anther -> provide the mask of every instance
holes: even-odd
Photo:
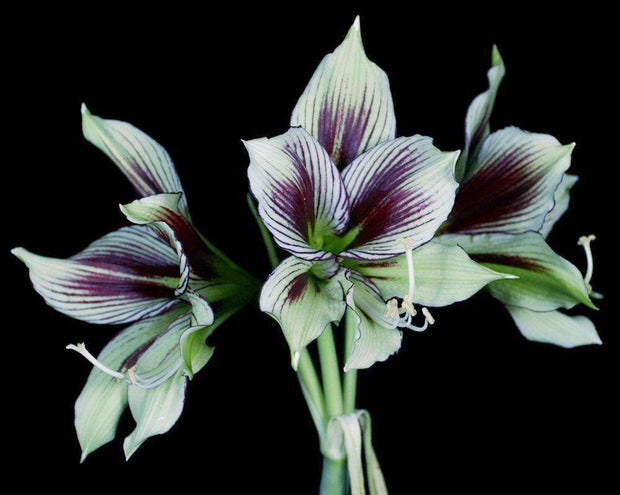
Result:
[[[395,299],[390,299],[386,304],[386,305],[384,313],[384,317],[389,318],[399,318],[398,303],[399,302]]]
[[[129,380],[132,385],[136,385],[137,384],[136,375],[136,367],[134,366],[127,370],[127,375]]]
[[[434,318],[428,309],[429,308],[423,307],[422,308],[422,312],[424,316],[430,325],[432,325],[435,323],[435,319]]]
[[[412,317],[416,315],[417,313],[409,295],[405,295],[403,298],[401,305],[401,308],[405,310],[408,314],[412,316]]]

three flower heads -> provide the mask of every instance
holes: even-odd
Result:
[[[494,48],[488,90],[475,98],[467,111],[464,152],[440,152],[426,136],[397,137],[394,108],[387,75],[365,56],[357,18],[342,43],[322,60],[293,110],[290,129],[279,137],[248,140],[250,190],[258,201],[259,215],[277,243],[288,255],[270,275],[260,293],[260,308],[278,321],[289,344],[294,367],[305,347],[348,313],[357,331],[344,370],[366,368],[393,355],[401,345],[401,329],[423,330],[435,321],[429,309],[464,301],[483,288],[505,305],[525,338],[569,347],[601,342],[592,322],[585,317],[562,313],[580,303],[593,308],[591,238],[582,238],[589,265],[585,275],[546,245],[545,237],[568,207],[570,190],[577,178],[568,174],[572,145],[561,145],[555,138],[510,127],[491,133],[489,121],[505,68],[499,52]],[[50,306],[69,316],[95,324],[128,325],[95,358],[83,344],[69,345],[94,365],[75,407],[75,425],[84,457],[114,438],[120,417],[128,406],[137,426],[123,443],[127,458],[149,437],[169,430],[182,413],[186,382],[208,362],[214,350],[204,342],[217,326],[256,297],[261,286],[208,241],[195,229],[181,184],[169,154],[157,142],[128,123],[98,118],[82,107],[84,136],[112,159],[129,180],[141,198],[120,208],[131,224],[104,236],[70,259],[47,258],[18,248],[12,252],[27,265],[34,288]]]
[[[568,193],[577,178],[567,174],[573,145],[563,145],[550,135],[530,133],[514,127],[491,133],[489,123],[498,88],[506,70],[498,50],[494,46],[489,74],[490,89],[474,99],[467,112],[464,152],[440,152],[426,136],[397,137],[394,108],[387,75],[365,56],[358,17],[340,46],[322,60],[292,112],[290,131],[279,136],[248,141],[250,187],[259,204],[259,214],[279,246],[290,254],[272,273],[261,291],[260,306],[279,322],[290,347],[294,367],[302,350],[331,324],[337,324],[348,310],[356,319],[356,336],[344,370],[366,368],[399,350],[402,329],[422,330],[435,321],[428,308],[445,306],[467,299],[483,287],[505,304],[524,337],[567,347],[601,342],[591,321],[583,316],[569,316],[559,311],[581,303],[592,308],[590,279],[592,274],[589,238],[582,239],[589,261],[585,280],[575,266],[558,255],[545,243],[545,236],[568,207]]]

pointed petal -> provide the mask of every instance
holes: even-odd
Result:
[[[415,287],[413,302],[430,307],[446,306],[467,299],[491,282],[509,277],[508,275],[493,271],[473,261],[460,247],[443,244],[434,240],[413,251]],[[377,261],[355,261],[346,263],[375,284],[384,299],[389,299],[407,294],[409,285],[407,261],[405,254],[398,257]]]
[[[570,198],[570,191],[578,180],[577,176],[569,174],[564,174],[562,181],[554,193],[554,206],[545,218],[542,228],[540,230],[541,235],[546,238],[549,234],[556,223],[568,209]]]
[[[545,218],[554,205],[554,194],[570,164],[573,145],[562,145],[551,135],[528,133],[513,126],[494,133],[485,140],[478,157],[461,187],[446,227],[445,232],[474,234],[488,232],[521,233],[529,230],[537,231],[542,227]]]
[[[379,291],[372,283],[354,271],[348,271],[347,278],[352,283],[347,293],[346,299],[349,309],[352,313],[350,317],[354,317],[357,330],[351,351],[345,363],[345,371],[368,368],[377,362],[383,362],[401,348],[402,334],[396,327],[395,321],[384,317],[384,313],[386,304]]]
[[[321,251],[324,236],[332,234],[341,234],[346,227],[349,220],[348,199],[338,171],[321,145],[302,128],[294,128],[282,135],[271,139],[263,138],[245,142],[250,158],[248,175],[252,192],[259,202],[259,214],[280,247],[301,258],[309,260],[327,259],[334,255]]]
[[[191,326],[180,336],[180,348],[186,373],[190,379],[209,361],[213,353],[213,348],[205,344],[206,339],[215,329],[219,324],[214,324],[215,317],[212,309],[206,299],[196,292],[189,290],[187,295],[192,307],[191,318]]]
[[[280,325],[289,344],[292,353],[300,352],[311,342],[320,336],[327,325],[333,322],[338,323],[342,317],[345,309],[344,292],[341,284],[337,276],[327,280],[319,279],[312,271],[313,263],[293,257],[288,257],[271,274],[263,287],[260,299],[260,309],[274,318]]]
[[[166,433],[174,425],[181,415],[184,406],[185,390],[187,379],[184,375],[182,370],[178,370],[169,380],[155,388],[145,389],[133,386],[129,388],[129,402],[132,414],[137,424],[133,432],[125,438],[123,447],[128,460],[142,444],[146,440],[152,436]]]
[[[529,340],[552,344],[567,348],[602,343],[594,325],[589,319],[583,316],[568,316],[559,311],[537,312],[520,307],[507,305],[508,310],[523,336]]]
[[[359,155],[379,143],[395,137],[396,123],[391,93],[387,76],[380,68],[366,57],[362,42],[358,17],[342,43],[333,53],[327,55],[319,65],[292,113],[291,126],[301,126],[317,138],[330,155],[335,164],[344,167]]]
[[[489,89],[475,98],[470,105],[467,112],[465,128],[465,147],[459,159],[456,169],[456,177],[459,182],[468,173],[468,169],[475,161],[481,145],[490,133],[490,128],[489,123],[499,86],[505,74],[505,67],[501,55],[495,45],[492,52],[492,66],[488,71],[487,76],[489,83]]]
[[[372,444],[372,434],[371,417],[367,410],[360,410],[356,412],[363,436],[367,481],[370,491],[370,495],[388,495],[387,487],[385,481],[380,465]]]
[[[215,258],[212,250],[201,237],[192,224],[183,214],[181,208],[182,193],[166,193],[147,197],[119,206],[129,221],[139,225],[146,225],[165,226],[171,230],[180,243],[189,260],[191,267],[192,274],[206,280],[215,278],[217,270],[215,264]]]
[[[22,248],[13,249],[13,253],[29,267],[31,280],[35,289],[51,307],[71,317],[93,323],[106,324],[126,323],[162,313],[176,304],[175,291],[180,290],[184,283],[182,276],[182,261],[161,232],[150,227],[131,226],[120,229],[105,236],[93,243],[80,253],[66,260],[44,257],[29,252]]]
[[[75,404],[75,426],[82,452],[82,462],[91,453],[103,445],[114,439],[119,420],[127,405],[127,390],[128,386],[126,381],[118,380],[93,367],[86,383]],[[98,356],[98,360],[112,370],[121,370],[124,364],[134,353],[154,339],[179,315],[179,310],[175,309],[162,315],[138,322],[124,330],[108,343]]]
[[[141,196],[147,196],[162,193],[169,193],[184,192],[171,158],[163,147],[145,133],[128,123],[115,120],[108,120],[92,115],[84,105],[82,105],[82,127],[85,138],[105,153],[118,166]],[[185,198],[180,199],[180,212],[189,219]]]
[[[343,180],[351,202],[350,230],[357,231],[357,236],[341,256],[356,259],[385,259],[404,253],[403,239],[410,241],[412,248],[418,247],[431,239],[439,226],[447,217],[452,207],[457,186],[454,176],[454,165],[459,152],[443,153],[433,146],[431,138],[420,136],[400,138],[381,144],[360,156],[343,171]]]
[[[581,302],[591,308],[596,309],[589,297],[585,283],[578,269],[569,262],[555,253],[538,233],[530,232],[516,235],[506,234],[488,234],[472,236],[442,236],[442,241],[458,244],[470,255],[473,260],[497,272],[514,275],[520,278],[513,280],[500,280],[489,284],[487,288],[492,295],[506,304],[529,308],[535,311],[550,311],[559,308],[569,309]]]

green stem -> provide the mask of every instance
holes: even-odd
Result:
[[[344,414],[352,413],[355,409],[357,385],[357,371],[355,368],[344,373]],[[347,309],[345,319],[345,363],[349,356],[350,356],[355,337],[357,323],[355,314],[349,309]]]
[[[262,220],[259,216],[256,207],[252,198],[248,192],[247,198],[248,204],[251,211],[258,225],[268,256],[272,269],[277,267],[279,262],[274,242],[269,232],[265,226]]]
[[[322,474],[319,495],[347,495],[348,486],[346,466],[346,460],[335,460],[324,457]]]
[[[298,365],[297,375],[305,398],[319,436],[322,442],[325,433],[326,415],[322,388],[320,382],[310,355],[306,348],[301,353]]]
[[[339,365],[333,333],[331,325],[328,325],[317,340],[321,367],[321,371],[325,396],[325,401],[327,416],[327,420],[332,417],[341,415],[344,408],[341,381]]]

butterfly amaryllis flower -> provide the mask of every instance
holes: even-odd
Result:
[[[277,137],[256,139],[245,143],[250,157],[248,173],[252,193],[258,201],[260,216],[279,246],[291,254],[272,273],[262,289],[260,307],[279,322],[291,349],[294,365],[301,351],[333,322],[339,322],[348,306],[357,319],[357,335],[344,369],[365,368],[388,357],[400,348],[402,328],[421,330],[434,320],[426,306],[442,306],[469,297],[487,283],[506,277],[475,263],[458,247],[429,242],[452,208],[457,186],[454,173],[458,152],[443,152],[434,147],[430,138],[418,135],[396,138],[395,119],[387,75],[365,56],[357,18],[342,44],[321,62],[293,111],[290,131]],[[424,324],[414,325],[415,303],[423,304]],[[408,282],[405,288],[392,286],[403,278]]]
[[[441,229],[441,241],[462,247],[474,260],[495,271],[518,276],[516,280],[499,280],[488,285],[487,290],[505,305],[522,334],[528,339],[568,347],[601,343],[593,323],[585,316],[570,316],[558,310],[569,309],[580,303],[592,308],[590,279],[592,275],[591,236],[579,240],[586,250],[588,269],[584,278],[575,266],[554,252],[545,240],[554,225],[568,208],[570,190],[577,180],[576,176],[567,174],[574,144],[563,145],[551,135],[527,132],[513,126],[491,133],[489,123],[498,88],[505,72],[504,64],[498,50],[494,46],[491,67],[488,73],[489,89],[474,99],[467,112],[465,149],[457,166],[457,175],[461,183],[454,207],[446,223]]]
[[[134,225],[125,227],[104,236],[79,253],[67,259],[58,259],[37,255],[18,247],[12,252],[27,265],[34,288],[52,308],[74,318],[96,324],[131,324],[107,344],[96,359],[83,344],[67,346],[82,354],[94,365],[86,384],[75,405],[75,424],[82,451],[82,460],[91,452],[114,438],[119,419],[128,405],[136,424],[134,431],[125,439],[124,447],[127,458],[149,437],[169,430],[181,415],[184,401],[186,381],[206,364],[214,351],[204,341],[220,323],[250,300],[257,291],[254,280],[200,236],[192,224],[183,190],[172,161],[164,148],[144,133],[128,123],[93,117],[83,105],[82,111],[83,133],[88,140],[107,154],[126,176],[142,198],[120,208]]]

